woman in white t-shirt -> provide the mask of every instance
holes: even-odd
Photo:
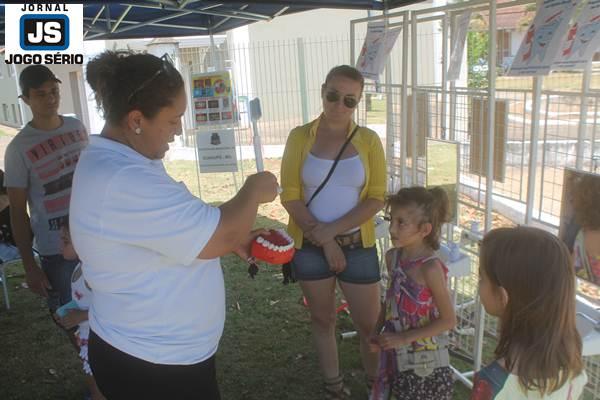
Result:
[[[100,390],[109,399],[220,399],[214,361],[225,318],[225,294],[222,273],[218,257],[233,251],[246,258],[252,237],[250,233],[259,203],[272,201],[277,194],[276,177],[267,172],[250,176],[236,196],[219,207],[211,207],[192,195],[183,183],[174,181],[167,173],[161,160],[175,136],[181,134],[181,120],[187,105],[183,79],[165,55],[161,58],[146,54],[106,51],[89,62],[86,76],[105,118],[105,125],[100,135],[92,135],[90,144],[81,156],[74,176],[70,210],[70,225],[73,242],[84,266],[84,276],[94,293],[89,311],[89,361]]]

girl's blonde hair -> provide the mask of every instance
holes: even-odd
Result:
[[[583,368],[581,339],[575,325],[575,273],[567,246],[555,236],[540,229],[522,226],[514,228],[501,228],[490,231],[481,242],[480,267],[493,284],[506,290],[508,297],[506,308],[500,319],[500,337],[495,352],[496,357],[505,359],[506,369],[518,376],[523,389],[539,391],[543,396],[559,389],[570,379],[580,374]]]
[[[449,199],[445,190],[440,187],[425,188],[418,186],[400,189],[396,194],[388,196],[386,200],[386,214],[390,214],[396,208],[401,207],[416,206],[421,212],[422,217],[419,222],[419,226],[425,223],[430,223],[432,227],[431,233],[424,238],[425,243],[435,250],[439,249],[440,245],[441,228],[443,224],[449,221]]]

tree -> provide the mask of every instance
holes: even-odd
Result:
[[[467,35],[467,54],[468,76],[468,87],[481,88],[487,86],[487,68],[475,68],[478,67],[482,67],[488,63],[488,43],[489,43],[487,31],[469,31]]]

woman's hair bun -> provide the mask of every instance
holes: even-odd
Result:
[[[106,51],[92,59],[87,65],[86,78],[91,88],[97,93],[102,91],[100,86],[104,83],[114,81],[119,65],[120,57],[118,53],[114,51]]]

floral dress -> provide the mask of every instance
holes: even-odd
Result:
[[[78,310],[90,310],[92,292],[88,285],[85,281],[82,272],[82,265],[80,262],[76,267],[72,274],[71,280],[72,294],[72,298],[77,304]],[[88,355],[88,342],[90,329],[88,319],[79,323],[78,329],[75,333],[75,337],[80,350],[79,356],[83,363],[84,372],[88,375],[93,375],[89,364]]]
[[[383,332],[397,332],[397,326],[401,332],[422,327],[439,317],[439,312],[433,301],[433,295],[429,288],[413,280],[407,273],[411,269],[418,268],[428,261],[437,258],[436,256],[407,260],[400,260],[400,250],[396,250],[393,259],[391,274],[390,285],[386,292],[386,317]],[[423,377],[416,374],[411,370],[400,372],[397,365],[396,350],[381,351],[377,380],[374,385],[370,400],[386,400],[390,399],[401,400],[448,400],[452,399],[454,381],[452,370],[448,367],[436,368],[430,375]],[[409,351],[415,352],[427,350],[438,350],[438,340],[434,337],[420,339],[410,344]],[[446,276],[447,268],[442,264]],[[397,312],[392,311],[392,307],[396,308]],[[394,319],[394,314],[399,317]]]
[[[575,240],[573,248],[574,258],[574,266],[577,276],[584,279],[592,282],[600,286],[600,256],[594,255],[590,255],[587,250],[585,244],[585,234],[582,228],[578,233]]]

